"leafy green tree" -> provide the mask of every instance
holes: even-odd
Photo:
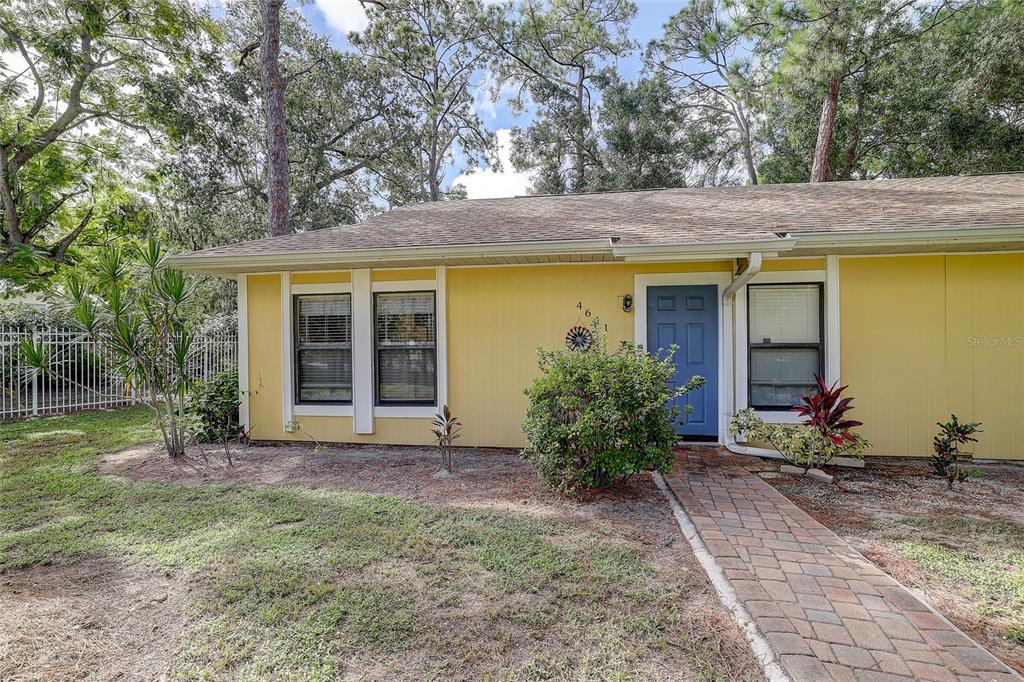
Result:
[[[736,162],[735,146],[720,133],[728,124],[726,117],[696,110],[678,102],[673,88],[661,77],[639,79],[636,83],[616,79],[602,88],[597,133],[600,144],[600,165],[594,188],[599,191],[713,185],[730,182]]]
[[[441,0],[390,0],[385,4],[368,5],[369,27],[362,34],[352,33],[350,39],[372,66],[396,74],[401,85],[402,103],[411,115],[412,134],[406,138],[412,155],[411,164],[417,175],[416,198],[421,201],[437,201],[449,195],[443,186],[446,171],[457,155],[465,158],[470,167],[477,165],[478,159],[486,159],[493,167],[497,162],[494,134],[485,127],[474,108],[474,79],[485,57],[478,44],[480,29],[477,16],[481,10],[478,0],[454,3]]]
[[[829,179],[837,124],[842,106],[843,85],[851,78],[864,79],[874,66],[887,63],[895,51],[908,42],[917,40],[954,14],[945,0],[930,1],[923,5],[917,0],[903,0],[893,3],[882,0],[799,0],[782,4],[760,0],[749,2],[744,13],[743,29],[764,39],[766,55],[774,53],[775,82],[783,91],[819,102],[816,130],[811,154],[809,180],[817,183]],[[859,121],[865,121],[862,106]]]
[[[636,45],[628,36],[629,25],[636,13],[636,6],[629,0],[552,0],[545,4],[538,0],[524,0],[518,5],[509,4],[490,7],[481,23],[487,42],[496,55],[491,65],[497,77],[497,88],[508,82],[518,88],[511,102],[514,112],[533,111],[533,119],[527,127],[514,129],[512,162],[519,169],[534,169],[539,173],[532,191],[543,193],[581,192],[593,189],[598,176],[601,162],[595,122],[599,88],[614,72],[617,59],[635,49]]]
[[[721,128],[726,154],[738,154],[742,159],[747,181],[751,184],[758,183],[757,158],[758,119],[762,112],[766,75],[753,58],[758,52],[760,42],[752,31],[744,31],[733,14],[737,7],[718,0],[695,0],[670,17],[664,28],[663,36],[648,46],[645,57],[648,67],[678,88],[682,104],[694,110],[701,127],[715,126]]]
[[[50,276],[59,265],[75,260],[75,243],[100,243],[120,234],[123,228],[138,225],[141,214],[134,181],[146,168],[146,146],[161,132],[145,114],[150,83],[157,74],[190,67],[192,42],[202,40],[211,23],[186,0],[155,0],[142,4],[124,0],[21,0],[0,8],[0,178],[0,275],[22,283]]]
[[[1024,167],[1024,19],[1009,4],[994,2],[941,15],[929,15],[933,21],[929,26],[917,19],[920,30],[914,37],[892,43],[888,49],[862,60],[861,67],[844,79],[844,89],[850,95],[839,100],[827,179],[924,176],[1019,170]],[[816,138],[817,88],[813,84],[784,82],[769,103],[762,139],[771,152],[760,168],[766,181],[803,182],[809,177]]]

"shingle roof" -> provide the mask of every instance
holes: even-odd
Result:
[[[408,205],[355,224],[216,247],[177,258],[182,260],[210,256],[262,256],[318,252],[440,246],[611,239],[620,245],[695,244],[778,239],[780,233],[803,234],[855,231],[859,232],[1024,227],[1024,173],[970,176],[678,189],[468,200]]]

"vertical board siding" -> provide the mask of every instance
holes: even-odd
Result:
[[[283,439],[282,406],[281,308],[280,277],[277,273],[269,275],[249,275],[247,281],[249,340],[249,358],[250,424],[253,439]]]
[[[1024,261],[1024,254],[964,255],[840,259],[842,379],[856,399],[854,417],[866,423],[861,429],[873,443],[872,455],[929,456],[937,422],[955,412],[962,420],[983,421],[984,432],[973,451],[979,458],[1024,458]]]
[[[635,274],[658,272],[730,271],[732,262],[705,262],[685,264],[644,266],[630,265],[527,266],[523,267],[450,269],[448,273],[449,309],[449,403],[464,425],[460,444],[520,447],[525,443],[521,426],[528,402],[523,392],[538,372],[536,351],[539,346],[549,349],[564,347],[566,331],[575,324],[586,325],[595,318],[608,325],[608,343],[612,346],[634,338],[634,314],[622,311],[621,296],[633,293]],[[634,300],[634,307],[646,303]]]

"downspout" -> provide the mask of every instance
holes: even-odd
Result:
[[[749,256],[747,266],[726,288],[723,293],[725,299],[731,303],[730,310],[735,316],[735,294],[760,272],[762,264],[762,253],[753,251]],[[772,459],[784,459],[783,455],[775,449],[746,446],[737,443],[732,433],[727,428],[724,443],[727,450],[736,454]],[[836,458],[835,465],[842,466],[860,468],[864,466],[863,460],[844,457]],[[735,379],[730,386],[729,394],[731,398],[728,402],[732,412],[736,411]],[[735,331],[736,325],[734,319],[732,344],[733,354],[733,361],[735,361]]]
[[[760,272],[763,261],[761,252],[751,252],[749,256],[746,268],[736,276],[723,292],[725,299],[731,303],[730,309],[735,316],[735,294]],[[725,447],[731,452],[738,454],[777,459],[782,457],[780,453],[773,449],[759,448],[741,445],[737,443],[732,433],[727,428],[725,436]],[[733,381],[729,393],[731,398],[729,407],[732,414],[736,411],[735,381]],[[733,361],[735,361],[735,338],[733,338],[732,348],[733,352]],[[733,329],[737,326],[734,322]]]

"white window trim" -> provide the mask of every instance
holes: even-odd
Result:
[[[345,283],[291,284],[291,272],[286,280],[282,275],[282,312],[283,328],[287,330],[282,336],[282,361],[287,367],[284,374],[285,431],[293,430],[294,416],[353,416],[353,405],[329,404],[296,404],[295,399],[294,372],[294,333],[292,316],[293,304],[293,296],[298,295],[352,293],[352,284]]]
[[[729,412],[728,393],[731,373],[726,360],[728,356],[728,341],[732,338],[733,330],[732,316],[726,314],[723,294],[725,289],[732,280],[732,273],[721,271],[708,272],[666,273],[634,275],[634,339],[637,344],[647,347],[647,288],[654,286],[691,285],[717,285],[717,291],[719,328],[717,341],[718,347],[718,444],[725,442]]]
[[[823,341],[824,363],[826,378],[831,382],[839,378],[839,361],[838,258],[830,256],[826,258],[826,270],[767,271],[758,273],[746,285],[797,283],[823,283],[825,337]],[[748,327],[748,308],[747,287],[743,286],[735,295],[735,314],[736,320],[734,393],[737,412],[749,406]],[[758,410],[757,415],[767,423],[798,424],[803,422],[803,418],[790,410]]]
[[[283,401],[284,431],[294,431],[295,416],[353,417],[353,434],[367,435],[375,433],[375,418],[433,418],[448,399],[447,348],[447,294],[445,265],[435,268],[435,280],[373,281],[371,269],[351,270],[351,283],[291,284],[291,272],[281,272],[282,355],[284,396]],[[435,291],[436,321],[436,381],[437,401],[435,405],[396,406],[378,406],[374,404],[373,309],[373,294],[379,292],[399,292],[404,291]],[[327,294],[350,293],[352,297],[353,402],[348,405],[295,405],[293,375],[294,335],[292,315],[292,296],[303,294]]]
[[[436,401],[434,405],[385,406],[373,404],[372,409],[374,417],[393,418],[433,418],[443,405],[447,404],[447,305],[446,270],[445,266],[438,266],[435,270],[435,280],[374,281],[371,285],[372,293],[431,291],[435,292],[435,325]],[[373,385],[371,371],[371,383],[369,387],[370,398],[372,403],[375,390]]]
[[[352,270],[352,295],[353,317],[352,325],[353,369],[353,432],[357,435],[373,434],[375,430],[373,402],[373,319],[371,283],[371,271],[367,269]]]
[[[372,282],[372,289],[373,293],[384,292],[437,291],[438,284],[436,280],[398,280],[396,281],[376,281]]]

